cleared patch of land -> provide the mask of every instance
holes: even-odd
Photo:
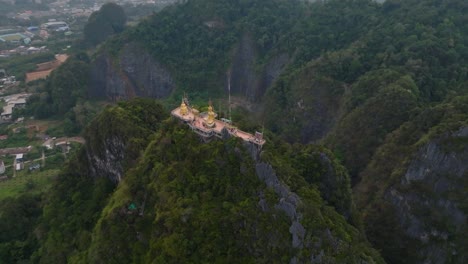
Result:
[[[31,172],[24,170],[18,173],[16,177],[0,182],[0,200],[10,197],[14,197],[21,194],[30,193],[38,193],[46,191],[50,186],[54,179],[59,173],[60,169],[50,169],[50,170]]]
[[[9,34],[1,35],[0,38],[1,39],[5,41],[18,41],[26,37],[25,35],[19,33],[15,33],[13,34]]]
[[[55,60],[43,63],[37,64],[37,70],[33,72],[26,73],[26,83],[36,80],[46,78],[49,74],[63,63],[68,59],[68,55],[64,54],[59,54],[55,56]]]

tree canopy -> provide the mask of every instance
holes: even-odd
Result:
[[[96,45],[102,42],[110,36],[114,34],[122,32],[124,30],[127,19],[125,12],[123,8],[117,4],[113,3],[106,3],[97,11],[91,14],[86,25],[85,24],[84,32],[85,40],[92,45]]]

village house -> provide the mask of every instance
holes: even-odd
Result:
[[[13,109],[14,105],[7,105],[3,107],[3,112],[1,114],[1,119],[5,121],[7,121],[11,120]]]
[[[23,95],[19,95],[10,99],[6,99],[7,105],[6,104],[3,108],[3,112],[1,114],[1,119],[4,121],[10,121],[12,117],[13,109],[16,108],[24,108],[26,104],[26,98],[24,98],[30,95],[24,94]]]
[[[18,171],[24,169],[23,156],[23,155],[21,152],[20,154],[16,154],[15,160],[14,162],[16,171]]]

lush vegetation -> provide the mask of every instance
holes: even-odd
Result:
[[[88,20],[88,21],[84,28],[84,33],[85,41],[93,45],[96,45],[102,42],[106,39],[111,35],[122,32],[125,26],[127,18],[124,9],[120,6],[114,3],[106,3],[97,11],[92,13]]]
[[[28,250],[18,255],[17,260],[31,254],[33,261],[45,263],[99,263],[107,260],[139,263],[154,260],[158,262],[216,262],[236,260],[243,262],[286,262],[296,255],[301,259],[324,250],[322,261],[353,262],[378,256],[366,244],[359,230],[362,226],[371,242],[390,263],[425,262],[421,256],[429,248],[447,253],[443,261],[463,264],[466,228],[456,229],[447,215],[416,206],[415,219],[423,219],[421,226],[444,231],[448,238],[434,238],[426,245],[408,235],[402,222],[402,208],[390,200],[390,190],[442,203],[448,201],[459,207],[466,217],[466,180],[453,180],[451,175],[439,175],[441,179],[449,178],[452,192],[437,193],[423,183],[403,185],[403,177],[411,161],[418,159],[420,149],[431,141],[441,145],[447,153],[465,153],[466,137],[453,137],[454,133],[467,125],[468,59],[467,13],[468,2],[461,0],[446,1],[428,0],[388,0],[381,4],[368,0],[293,1],[279,0],[192,0],[152,15],[138,25],[110,38],[99,50],[97,56],[106,52],[114,67],[119,67],[120,52],[127,43],[136,42],[152,54],[156,60],[169,70],[176,83],[175,98],[185,91],[197,101],[223,95],[226,73],[232,66],[237,48],[250,48],[254,66],[248,71],[276,79],[266,91],[258,91],[261,113],[253,116],[276,136],[269,135],[261,160],[273,166],[280,179],[303,199],[301,224],[313,233],[306,234],[321,246],[298,249],[290,248],[287,217],[275,209],[263,211],[257,207],[262,194],[272,209],[278,196],[255,177],[255,165],[242,144],[234,140],[199,145],[198,139],[186,129],[164,119],[167,115],[162,108],[148,101],[137,101],[106,108],[87,131],[88,145],[66,167],[44,205],[44,212],[36,230],[37,241],[30,240]],[[80,53],[49,78],[42,93],[31,98],[25,112],[39,117],[59,114],[66,119],[67,131],[78,131],[89,123],[95,111],[86,103],[89,65],[88,57]],[[98,174],[89,162],[89,154],[106,161],[108,142],[125,142],[123,151],[110,153],[122,160],[124,178],[116,189],[104,176],[114,179],[106,173]],[[101,11],[90,17],[87,40],[94,44],[123,29],[126,20],[119,10],[113,9],[118,15],[114,22]],[[287,63],[277,78],[264,69],[280,55],[287,56]],[[282,142],[277,136],[291,143],[323,142],[332,151],[316,146],[290,145]],[[328,236],[314,230],[329,230],[336,239],[320,244]],[[359,211],[355,209],[350,186],[355,186],[354,191]],[[7,241],[29,239],[23,235],[8,237]],[[245,36],[252,40],[251,47],[241,46]],[[253,128],[245,117],[240,125]]]
[[[33,215],[28,211],[16,211],[15,215],[5,214],[11,220],[26,215],[29,222],[20,234],[11,229],[0,240],[2,260],[30,260],[35,263],[98,263],[107,262],[146,263],[153,261],[176,263],[191,261],[196,262],[229,262],[258,263],[287,262],[294,256],[304,261],[312,256],[343,263],[358,263],[363,260],[382,263],[378,253],[370,248],[360,231],[346,222],[345,217],[337,213],[333,206],[348,217],[352,210],[348,175],[329,151],[318,147],[291,146],[273,138],[277,145],[266,149],[262,159],[272,164],[279,178],[288,184],[301,200],[297,210],[304,216],[299,220],[307,231],[303,249],[291,247],[290,218],[276,206],[280,199],[273,189],[266,187],[256,174],[255,163],[242,141],[234,138],[224,141],[201,143],[198,137],[187,128],[171,120],[162,121],[167,115],[161,105],[149,100],[139,99],[108,108],[92,122],[86,133],[88,144],[70,160],[55,181],[51,189],[29,209],[37,208]],[[99,155],[98,151],[115,154],[116,142],[103,140],[110,137],[122,139],[127,153],[124,179],[116,186],[103,174],[97,174],[95,178],[90,177],[90,155]],[[18,207],[21,200],[10,203]],[[336,242],[341,247],[333,247]]]
[[[128,263],[167,262],[171,263],[190,262],[214,262],[269,263],[277,261],[286,262],[293,256],[297,254],[290,244],[289,224],[286,215],[274,208],[279,199],[271,189],[266,189],[255,174],[253,161],[240,142],[233,139],[226,142],[218,141],[200,145],[198,137],[185,127],[181,127],[168,121],[147,148],[139,164],[128,172],[124,180],[110,199],[95,229],[89,250],[73,258],[73,262],[100,263],[110,258]],[[305,214],[301,221],[308,230],[312,240],[321,236],[320,228],[327,228],[326,219],[333,221],[335,225],[327,227],[333,230],[333,235],[351,247],[346,250],[333,250],[325,257],[331,260],[353,262],[358,261],[361,257],[358,252],[362,252],[366,258],[377,260],[375,253],[365,249],[365,242],[359,238],[358,231],[348,226],[340,216],[330,208],[321,206],[322,202],[314,184],[309,185],[292,167],[281,166],[281,176],[298,185],[291,190],[299,192],[304,200],[304,208],[299,209]],[[321,249],[306,246],[299,254],[302,258],[318,253]],[[264,193],[270,210],[262,212],[258,205],[260,198],[258,193]],[[275,153],[268,153],[269,157],[279,162],[287,162]],[[324,219],[325,221],[317,220],[317,215]],[[322,244],[323,249],[328,247]]]
[[[13,114],[15,117],[24,116],[33,116],[39,119],[58,117],[64,119],[64,133],[70,135],[80,132],[90,121],[94,116],[99,108],[96,104],[89,100],[88,91],[89,57],[84,53],[78,53],[69,58],[63,65],[52,72],[42,87],[28,99],[26,108],[15,110]]]
[[[22,174],[17,176],[17,177],[0,182],[0,199],[3,203],[7,201],[6,198],[10,198],[19,197],[23,195],[27,195],[34,194],[36,195],[47,191],[53,181],[54,177],[58,175],[59,169],[40,171],[28,172],[26,167]],[[12,156],[11,159],[15,159]]]
[[[334,29],[335,34],[353,32],[355,25],[358,33],[352,35],[357,37],[347,42],[337,41],[336,51],[324,49],[318,58],[297,69],[285,72],[265,95],[266,112],[265,116],[269,128],[289,141],[311,142],[326,138],[325,142],[342,159],[356,181],[359,181],[359,174],[370,161],[377,147],[381,145],[388,134],[410,119],[419,111],[453,96],[466,94],[466,81],[468,70],[466,58],[467,51],[466,18],[464,11],[467,7],[465,1],[454,1],[435,4],[435,1],[386,1],[381,5],[376,5],[370,1],[328,1],[319,5],[323,8],[334,8],[333,11],[323,11],[321,16],[332,17],[336,14],[341,14],[342,25],[347,25],[348,29]],[[360,21],[368,21],[368,24],[355,24]]]
[[[1,233],[0,238],[0,255],[2,263],[19,263],[29,261],[31,255],[38,244],[37,240],[33,233],[34,230],[37,225],[42,212],[41,207],[41,200],[40,196],[27,194],[16,198],[12,198],[2,199],[2,202],[0,206],[0,229]]]
[[[364,177],[381,179],[382,172],[363,173],[364,169],[378,160],[377,151],[396,130],[442,102],[450,109],[466,93],[468,41],[466,33],[466,17],[467,3],[463,1],[385,1],[382,5],[368,0],[306,3],[298,1],[191,1],[153,16],[109,46],[113,55],[122,44],[138,38],[156,58],[171,69],[179,87],[197,96],[216,95],[224,85],[223,79],[232,62],[232,52],[246,33],[254,40],[255,70],[261,71],[262,67],[279,54],[287,54],[291,59],[282,74],[261,99],[265,107],[263,118],[268,128],[290,142],[315,142],[320,140],[333,150],[350,172],[354,185]],[[382,199],[365,216],[364,224],[375,245],[383,250],[385,257],[393,262],[414,261],[417,256],[407,253],[415,250],[417,243],[405,237],[391,213],[395,208]],[[386,168],[400,164],[393,156],[386,156],[391,162],[378,162],[379,166]],[[414,152],[395,152],[389,153],[407,161]],[[375,181],[376,189],[385,191],[385,181]],[[379,227],[388,226],[387,235],[380,236]],[[404,164],[395,172],[393,177],[401,176]],[[448,127],[440,126],[439,131],[453,131]],[[350,205],[334,204],[338,207],[350,209]],[[403,243],[408,250],[402,249],[399,244]],[[215,22],[211,27],[206,22]]]
[[[12,57],[6,58],[0,58],[0,69],[5,69],[8,75],[15,76],[17,80],[24,81],[26,72],[28,72],[36,70],[37,64],[42,63],[49,61],[54,60],[54,54],[50,52],[36,54],[29,56],[20,56],[20,55]]]
[[[368,167],[362,172],[362,181],[356,187],[356,196],[359,207],[363,208],[368,236],[375,246],[383,250],[383,255],[387,257],[389,261],[396,263],[413,263],[422,259],[419,251],[425,246],[419,240],[409,237],[403,231],[395,209],[385,198],[386,193],[389,188],[393,188],[404,194],[408,193],[422,197],[429,203],[436,199],[447,199],[459,205],[461,210],[467,214],[466,201],[466,172],[461,178],[451,174],[437,176],[437,181],[442,181],[448,178],[451,183],[450,194],[443,190],[441,191],[431,186],[431,181],[415,183],[409,189],[402,180],[403,175],[408,165],[408,157],[413,157],[421,148],[430,143],[440,145],[447,155],[462,155],[466,149],[466,136],[453,136],[462,128],[466,128],[468,117],[467,113],[468,98],[464,96],[451,99],[440,104],[426,109],[417,115],[410,121],[404,123],[401,127],[390,134],[376,153]],[[449,217],[439,208],[433,208],[429,211],[424,207],[415,209],[427,215],[422,220],[425,226],[432,227],[450,233],[449,241],[453,244],[453,249],[461,253],[447,258],[453,263],[462,263],[466,256],[465,252],[466,238],[463,234],[467,227],[457,227],[450,220],[443,217]]]

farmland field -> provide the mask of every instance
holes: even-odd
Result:
[[[7,41],[18,41],[24,38],[26,38],[26,36],[22,34],[18,33],[13,33],[15,34],[8,34],[2,35],[0,36],[0,40]]]

